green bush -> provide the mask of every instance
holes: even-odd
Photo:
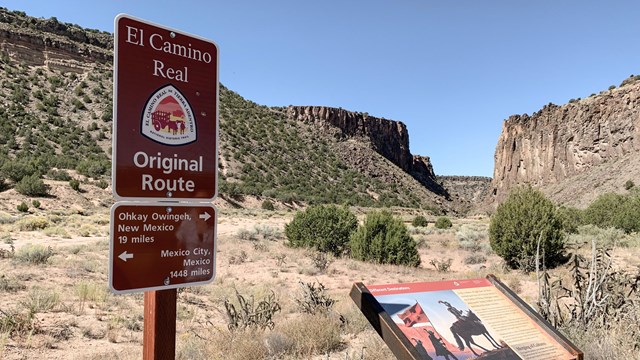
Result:
[[[626,233],[636,232],[640,230],[640,192],[634,190],[627,195],[611,193],[606,193],[601,195],[595,200],[589,206],[584,212],[584,223],[595,225],[601,228],[615,227],[622,230]]]
[[[273,202],[272,202],[269,200],[264,200],[262,203],[261,207],[265,210],[274,211],[275,209]]]
[[[97,183],[96,185],[100,188],[102,189],[106,189],[107,188],[109,184],[108,183],[105,179],[100,179]]]
[[[419,215],[415,217],[412,222],[412,226],[417,227],[424,227],[428,226],[428,222],[426,218],[424,216],[420,215]]]
[[[39,209],[41,205],[40,201],[34,199],[32,202],[32,205],[37,209]]]
[[[558,208],[558,213],[561,219],[563,224],[563,228],[566,232],[570,234],[577,233],[579,227],[584,223],[584,219],[583,211],[576,208],[562,206]]]
[[[17,206],[17,210],[21,212],[28,212],[29,208],[28,204],[27,204],[23,201],[22,203]]]
[[[362,226],[351,236],[350,243],[351,253],[352,257],[359,260],[390,264],[415,266],[416,267],[420,265],[420,259],[415,242],[409,234],[406,226],[400,219],[393,217],[391,213],[387,211],[381,211],[379,212],[372,212],[368,214]]]
[[[48,177],[54,180],[63,181],[67,181],[71,180],[71,176],[69,174],[66,170],[61,170],[51,169],[47,174]]]
[[[633,181],[631,180],[627,180],[624,185],[625,190],[629,190],[633,188],[635,185]]]
[[[79,180],[75,179],[71,179],[69,182],[70,187],[74,190],[76,191],[80,191],[80,184]]]
[[[441,229],[447,229],[452,227],[452,223],[450,219],[447,217],[439,217],[436,221],[435,226],[436,228]]]
[[[510,268],[531,271],[535,270],[538,240],[540,240],[540,256],[541,264],[550,267],[556,266],[564,260],[564,239],[563,222],[556,209],[555,205],[539,191],[528,186],[512,190],[505,201],[499,205],[496,211],[491,218],[489,230],[490,245],[497,254],[502,257]]]
[[[336,256],[340,256],[347,248],[350,236],[357,229],[357,218],[345,207],[338,207],[334,205],[320,205],[310,207],[302,212],[298,212],[290,223],[285,226],[285,234],[291,246],[296,247],[305,247],[314,248],[321,252],[329,252]]]
[[[36,174],[23,177],[15,186],[16,191],[23,195],[32,196],[44,196],[48,195],[49,186],[45,184],[41,178]]]

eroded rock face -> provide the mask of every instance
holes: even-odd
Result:
[[[0,53],[16,61],[29,66],[47,66],[55,70],[81,72],[91,67],[94,62],[105,63],[112,61],[113,38],[110,34],[95,32],[88,32],[74,25],[61,23],[54,19],[38,19],[0,8]]]
[[[501,134],[496,148],[493,184],[493,194],[498,202],[505,198],[511,188],[525,183],[540,187],[556,183],[586,172],[595,166],[605,163],[615,161],[626,155],[636,153],[640,148],[640,81],[634,81],[624,86],[561,106],[550,104],[532,115],[513,115],[504,121]]]
[[[318,106],[289,106],[287,110],[287,118],[314,124],[319,127],[323,127],[330,131],[337,130],[334,135],[345,139],[354,138],[360,138],[370,143],[375,151],[412,176],[431,191],[437,194],[448,196],[447,192],[437,181],[432,166],[428,157],[412,155],[409,150],[409,136],[406,126],[402,122],[369,116],[368,114],[348,111],[342,109]]]

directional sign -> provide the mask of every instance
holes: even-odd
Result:
[[[211,41],[125,15],[120,15],[115,19],[114,86],[113,187],[114,196],[120,200],[212,200],[216,195],[218,131],[218,47]]]
[[[110,288],[116,293],[124,293],[167,289],[211,283],[215,276],[216,232],[216,207],[208,204],[148,204],[128,202],[118,202],[111,208],[111,235],[109,273]]]

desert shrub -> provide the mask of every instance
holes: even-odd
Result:
[[[447,229],[452,227],[452,223],[450,219],[447,217],[440,217],[436,220],[435,227],[438,229]]]
[[[67,181],[71,180],[71,176],[69,174],[66,170],[60,170],[52,169],[47,172],[47,176],[52,179],[54,180],[63,181]]]
[[[96,179],[100,178],[101,176],[109,173],[111,166],[110,162],[107,160],[97,160],[86,160],[80,161],[76,167],[76,169],[80,174]]]
[[[0,167],[0,172],[4,177],[8,178],[17,183],[25,177],[33,174],[36,170],[33,165],[25,161],[19,161],[5,161],[1,168]]]
[[[41,205],[40,201],[34,199],[32,202],[32,205],[37,209],[39,209]]]
[[[27,203],[23,201],[17,206],[17,210],[21,212],[28,212],[29,208],[28,204]]]
[[[270,211],[274,211],[275,209],[273,202],[272,202],[269,200],[264,200],[261,205],[262,209]]]
[[[107,181],[103,179],[100,179],[97,183],[96,185],[100,188],[102,189],[106,189],[108,186],[109,185]]]
[[[417,249],[416,243],[410,235],[404,223],[400,219],[393,217],[391,213],[386,211],[368,213],[364,223],[351,237],[350,242],[351,253],[354,258],[359,260],[401,265],[420,266],[420,258]]]
[[[17,222],[16,224],[20,231],[34,231],[43,229],[47,228],[50,224],[46,218],[40,217],[25,217]]]
[[[295,300],[302,312],[310,314],[323,313],[329,313],[336,301],[327,294],[325,292],[325,287],[322,283],[318,282],[316,287],[316,282],[309,283],[305,283],[299,280],[299,284],[301,288],[301,293]]]
[[[420,215],[419,215],[415,217],[412,222],[412,226],[417,227],[424,227],[428,226],[428,222],[426,218],[424,216]]]
[[[468,265],[478,264],[485,263],[487,260],[486,256],[480,253],[474,253],[467,255],[464,259],[464,263]]]
[[[256,303],[253,296],[243,296],[236,289],[236,295],[237,301],[235,304],[227,298],[224,303],[229,323],[228,328],[233,331],[246,328],[263,329],[267,328],[272,329],[276,325],[273,321],[273,317],[277,312],[281,311],[281,307],[276,298],[274,293],[271,293]]]
[[[75,179],[71,179],[69,182],[70,187],[74,190],[76,191],[80,191],[80,184],[79,180]]]
[[[333,205],[321,205],[309,207],[304,212],[298,212],[290,223],[285,226],[285,234],[290,245],[294,247],[303,247],[314,248],[321,252],[329,252],[336,256],[341,256],[348,246],[350,236],[355,230],[357,226],[357,218],[345,207],[340,207]]]
[[[309,255],[315,268],[319,270],[321,272],[325,272],[328,268],[332,261],[331,257],[325,253],[321,252],[316,252],[314,251]]]
[[[606,193],[601,195],[589,205],[589,206],[584,212],[584,222],[587,224],[592,224],[602,228],[614,227],[622,230],[628,233],[640,231],[640,193],[637,191],[632,191],[626,195],[611,193]]]
[[[242,240],[249,240],[253,241],[258,240],[258,235],[256,231],[254,229],[254,231],[244,228],[242,228],[237,231],[237,237]]]
[[[49,186],[45,184],[43,180],[36,174],[23,177],[15,186],[16,191],[23,195],[32,196],[44,196],[48,195]]]
[[[564,260],[564,239],[563,224],[554,204],[539,191],[528,186],[513,189],[505,201],[499,205],[496,211],[491,218],[489,233],[491,247],[498,255],[502,257],[510,268],[531,271],[535,269],[537,260],[536,254],[539,254],[542,264],[551,267],[555,266]],[[540,243],[540,249],[538,253],[538,243]]]
[[[584,223],[584,219],[583,211],[579,209],[571,207],[562,206],[558,208],[558,214],[561,219],[563,224],[563,228],[566,232],[570,234],[577,233],[579,227]]]
[[[21,247],[16,251],[15,255],[15,259],[19,261],[34,264],[45,264],[48,260],[54,253],[52,247],[45,247],[41,245],[36,245],[28,244]]]
[[[631,180],[627,180],[624,185],[625,190],[629,190],[633,188],[635,185],[633,181]]]
[[[486,233],[484,231],[478,230],[469,225],[464,225],[457,231],[455,236],[459,243],[459,247],[462,249],[472,251],[480,251],[481,247],[480,241],[485,238]]]
[[[449,258],[445,260],[441,259],[433,259],[428,262],[439,272],[447,272],[451,269],[452,260],[453,259]]]
[[[605,248],[609,249],[613,247],[620,246],[624,247],[629,246],[630,240],[630,235],[625,234],[623,230],[611,227],[611,228],[602,229],[594,225],[588,224],[579,227],[577,233],[569,235],[566,242],[572,244],[578,247],[582,247],[586,245],[590,248],[592,243],[595,243],[598,248]]]

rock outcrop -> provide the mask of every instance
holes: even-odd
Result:
[[[80,72],[87,70],[94,62],[107,63],[112,61],[113,38],[111,34],[95,31],[91,32],[72,24],[58,22],[55,18],[47,19],[39,19],[27,16],[20,12],[13,12],[0,8],[0,53],[4,56],[29,66],[47,66],[53,69],[65,72],[67,71]]]
[[[451,195],[452,199],[458,206],[459,210],[463,213],[468,213],[471,211],[481,211],[480,204],[486,201],[490,194],[492,183],[492,178],[488,177],[474,176],[437,176],[438,181]]]
[[[382,118],[372,117],[365,113],[353,112],[337,108],[317,106],[289,106],[286,112],[288,118],[313,124],[330,132],[335,136],[342,139],[360,138],[369,143],[372,149],[412,176],[428,189],[436,194],[448,197],[448,193],[442,185],[437,182],[432,166],[428,157],[411,154],[409,150],[409,137],[407,129],[404,123]]]
[[[574,100],[563,106],[548,104],[532,115],[512,115],[504,122],[495,153],[495,163],[493,183],[493,194],[498,202],[502,200],[514,186],[525,184],[543,188],[559,183],[607,163],[613,163],[627,156],[634,156],[640,149],[640,82],[635,78],[629,78],[620,88],[608,90],[581,100]]]

